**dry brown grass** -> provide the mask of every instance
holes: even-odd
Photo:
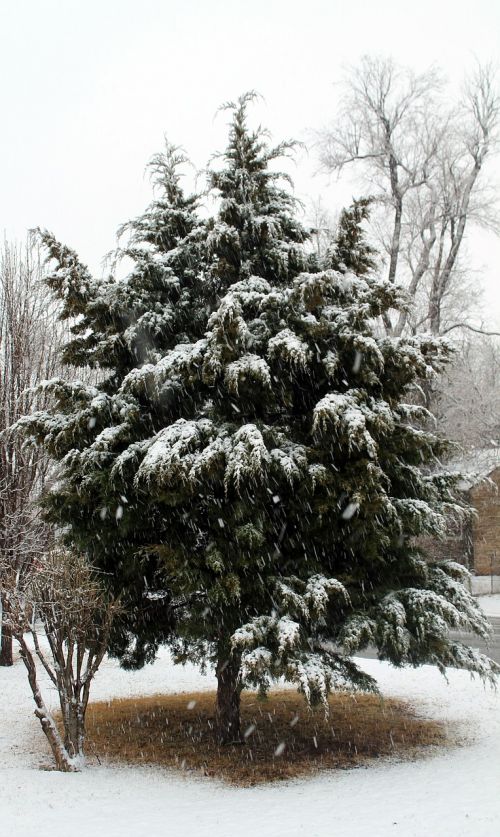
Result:
[[[242,694],[242,730],[246,732],[246,745],[219,746],[214,735],[214,694],[205,692],[123,699],[89,705],[87,726],[89,750],[101,758],[135,764],[151,764],[198,773],[243,786],[291,778],[324,769],[353,767],[383,756],[414,757],[426,747],[445,744],[447,739],[444,725],[418,716],[410,706],[402,701],[366,694],[335,693],[330,699],[330,716],[326,721],[322,710],[308,711],[300,695],[291,691],[274,691],[265,701],[250,693]]]

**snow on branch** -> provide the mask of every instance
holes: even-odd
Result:
[[[161,485],[174,484],[177,479],[183,482],[188,482],[190,478],[190,470],[194,462],[194,454],[210,437],[213,433],[213,425],[209,419],[191,420],[180,419],[171,425],[161,430],[151,442],[146,454],[138,469],[135,480],[136,485],[143,483],[147,485],[154,483]]]
[[[257,355],[251,354],[244,354],[237,360],[229,364],[226,368],[225,377],[225,381],[229,391],[235,395],[239,395],[239,387],[242,382],[254,381],[261,384],[264,389],[271,389],[271,376],[269,367],[265,360]]]
[[[318,640],[313,639],[316,630],[323,623],[327,607],[338,599],[342,607],[348,607],[350,602],[347,591],[342,583],[336,579],[316,574],[304,581],[294,577],[276,580],[274,597],[277,610],[270,615],[256,617],[236,631],[232,638],[233,647],[243,655],[240,676],[243,684],[258,686],[265,692],[274,680],[281,676],[297,685],[309,704],[321,702],[328,712],[328,693],[335,687],[374,688],[370,678],[364,679],[354,664],[340,654],[332,652]]]
[[[132,369],[125,377],[121,386],[121,392],[125,393],[129,392],[138,395],[145,392],[155,396],[168,380],[188,379],[196,375],[202,364],[207,344],[206,339],[201,339],[193,344],[189,343],[182,343],[166,353],[162,359],[155,364],[148,364]]]
[[[404,522],[405,528],[415,534],[420,534],[424,532],[430,533],[438,537],[444,538],[447,533],[447,526],[446,517],[441,513],[433,509],[429,503],[423,500],[415,498],[398,499],[394,498],[392,501],[397,511],[400,518]]]
[[[307,368],[311,355],[308,345],[302,340],[290,329],[284,329],[268,341],[268,355],[271,360],[277,359],[303,370]]]
[[[356,398],[351,395],[338,393],[329,393],[316,404],[313,414],[313,432],[318,433],[326,433],[332,430],[339,436],[344,437],[349,450],[356,449],[364,449],[372,459],[377,456],[377,445],[367,429],[367,408],[360,405]]]
[[[270,451],[271,465],[272,472],[279,478],[284,478],[291,486],[295,482],[303,478],[307,471],[307,452],[305,447],[283,439],[280,442],[280,447],[274,448]]]
[[[227,455],[224,482],[227,489],[232,483],[238,491],[244,480],[255,483],[261,479],[271,459],[261,432],[255,424],[246,424],[239,428],[231,439],[231,445]]]

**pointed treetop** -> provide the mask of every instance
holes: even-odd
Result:
[[[363,276],[376,267],[375,259],[376,251],[367,241],[366,233],[362,223],[369,219],[371,198],[355,199],[352,204],[341,213],[334,240],[329,247],[326,254],[327,267],[344,271],[348,270],[359,276]]]
[[[226,163],[227,168],[222,171],[209,171],[209,186],[221,192],[222,197],[234,193],[235,179],[240,188],[242,200],[252,200],[259,191],[259,187],[264,188],[274,182],[283,180],[293,185],[290,176],[285,172],[269,170],[269,162],[291,155],[299,144],[295,141],[284,141],[274,146],[269,145],[270,133],[260,125],[254,131],[249,128],[247,119],[248,105],[253,103],[260,97],[254,90],[241,95],[236,102],[227,102],[220,109],[233,112],[229,128],[229,140],[225,151],[214,155],[212,159],[220,159]],[[253,175],[254,180],[252,189],[249,180],[244,176],[244,172]],[[294,205],[295,201],[292,196],[287,195],[290,205]]]

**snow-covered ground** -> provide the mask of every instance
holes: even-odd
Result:
[[[258,788],[236,789],[201,778],[194,778],[151,768],[96,766],[70,776],[39,768],[51,761],[36,720],[22,662],[17,662],[13,669],[0,669],[1,718],[0,723],[0,833],[6,837],[59,837],[84,832],[92,837],[203,837],[215,834],[219,837],[272,837],[387,837],[497,837],[500,820],[500,696],[462,672],[450,672],[449,684],[431,667],[401,672],[374,660],[363,660],[363,666],[377,676],[384,694],[409,698],[425,715],[446,720],[470,741],[463,746],[435,752],[412,763],[381,761],[364,768],[326,773],[307,779]],[[99,672],[92,695],[95,699],[163,691],[183,691],[214,687],[214,677],[203,677],[193,666],[173,667],[166,653],[154,665],[134,674],[121,671],[115,662],[107,660]]]
[[[492,595],[486,595],[478,597],[477,600],[479,604],[484,611],[488,616],[500,616],[500,594],[494,594]]]

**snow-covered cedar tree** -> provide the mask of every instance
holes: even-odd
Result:
[[[48,255],[49,269],[47,282],[62,306],[62,317],[69,323],[72,334],[63,351],[63,360],[73,371],[67,379],[57,378],[44,383],[55,403],[52,413],[37,412],[26,421],[27,434],[41,442],[60,465],[60,476],[45,500],[46,516],[89,556],[93,565],[104,569],[115,593],[119,593],[124,605],[120,618],[114,621],[111,648],[131,666],[154,658],[158,644],[170,635],[173,611],[145,595],[156,584],[157,558],[139,548],[155,537],[162,543],[164,524],[160,505],[153,511],[135,491],[128,499],[109,474],[119,452],[129,449],[131,443],[146,439],[183,412],[180,386],[164,387],[160,398],[149,398],[146,393],[132,396],[120,390],[124,377],[140,366],[143,372],[179,343],[193,341],[204,335],[208,317],[207,306],[216,307],[216,297],[207,293],[203,263],[204,222],[198,217],[198,196],[184,196],[180,178],[187,158],[168,143],[164,153],[155,156],[150,165],[156,196],[143,215],[120,228],[120,240],[127,242],[118,255],[134,264],[126,279],[94,279],[74,251],[61,244],[47,231],[39,233]],[[75,369],[81,368],[88,381],[88,368],[96,370],[97,385],[75,382]]]
[[[217,197],[217,214],[201,224],[175,188],[160,213],[155,207],[134,228],[139,239],[154,225],[152,253],[135,243],[136,269],[123,285],[95,283],[64,248],[51,250],[60,265],[50,281],[57,292],[69,300],[81,293],[82,360],[109,358],[110,376],[94,389],[52,383],[57,402],[53,412],[25,419],[25,431],[43,442],[60,462],[60,480],[47,499],[48,515],[66,529],[66,539],[89,552],[92,562],[114,575],[115,584],[143,615],[131,620],[114,647],[126,662],[148,659],[159,642],[168,640],[178,659],[214,663],[218,680],[216,719],[221,742],[240,739],[239,699],[244,685],[266,689],[280,675],[297,684],[309,702],[325,704],[331,688],[375,688],[375,682],[358,668],[351,656],[371,643],[393,664],[459,666],[492,678],[493,663],[450,637],[450,627],[487,634],[487,622],[462,583],[466,572],[454,563],[427,564],[414,542],[423,532],[441,536],[449,509],[462,513],[454,499],[452,479],[435,469],[444,445],[428,428],[429,415],[415,404],[415,391],[446,362],[448,347],[437,339],[380,337],[376,324],[387,311],[403,305],[398,289],[374,275],[360,226],[367,209],[360,204],[345,213],[325,266],[315,261],[277,161],[291,149],[287,144],[271,149],[262,130],[250,131],[246,116],[250,95],[229,106],[232,114],[228,146],[209,174],[209,189]],[[144,303],[161,319],[160,340],[137,326],[135,318]],[[177,313],[176,300],[189,298],[192,312],[188,321]],[[171,231],[177,200],[182,207],[182,226]],[[175,622],[166,631],[160,613],[176,614]]]
[[[341,212],[336,230],[322,260],[321,267],[337,269],[343,272],[349,272],[362,276],[376,268],[376,251],[366,243],[363,223],[369,219],[370,198],[355,199],[352,205]]]

